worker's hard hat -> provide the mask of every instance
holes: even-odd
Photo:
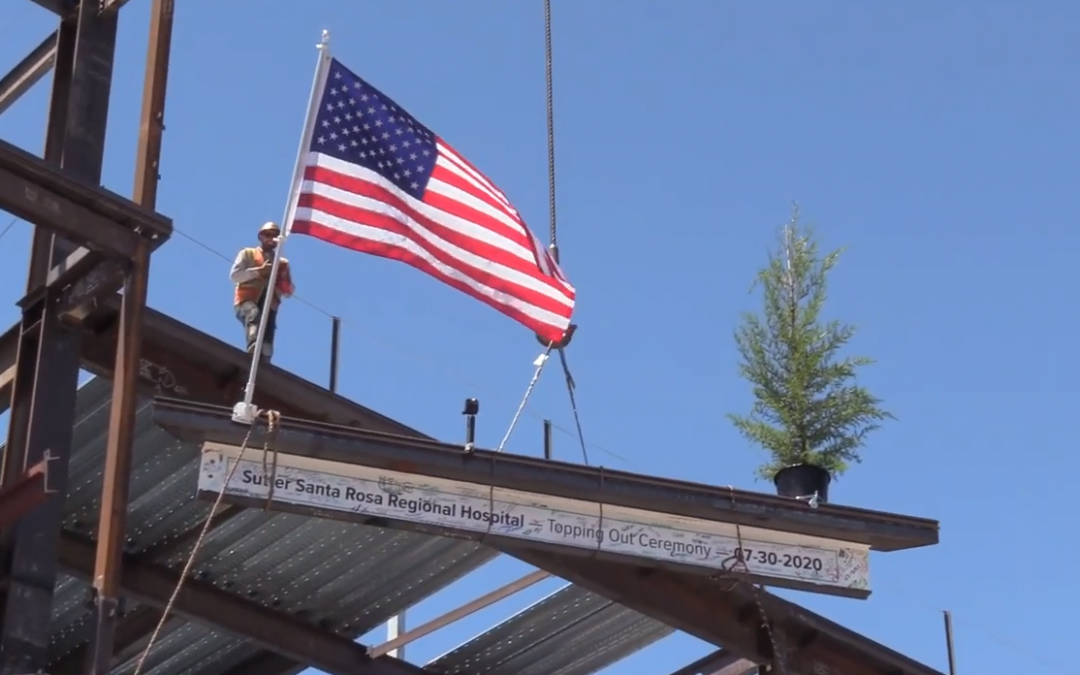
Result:
[[[260,235],[264,233],[269,232],[280,233],[280,230],[277,224],[273,222],[267,222],[261,226],[259,230]]]

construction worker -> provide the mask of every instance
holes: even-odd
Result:
[[[258,231],[259,246],[242,249],[237,256],[231,270],[230,278],[236,284],[234,306],[237,319],[245,326],[246,348],[249,354],[254,352],[262,312],[266,307],[267,287],[280,235],[280,228],[274,222],[267,222]],[[260,358],[267,364],[272,356],[277,312],[281,299],[289,297],[295,292],[288,261],[282,258],[279,266],[275,289],[270,302],[266,328]]]

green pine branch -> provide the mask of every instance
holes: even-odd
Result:
[[[840,257],[842,249],[821,256],[812,229],[800,224],[798,208],[794,207],[789,223],[783,228],[778,249],[769,253],[768,264],[758,272],[752,290],[761,289],[763,304],[761,315],[746,313],[734,336],[740,357],[739,373],[751,384],[755,401],[748,416],[729,414],[729,418],[746,439],[771,453],[771,460],[759,469],[760,476],[770,480],[782,467],[809,463],[825,469],[835,476],[843,473],[851,463],[861,462],[860,451],[868,435],[893,415],[880,408],[881,401],[857,383],[858,369],[874,362],[866,357],[840,357],[840,352],[854,337],[855,327],[836,321],[823,321],[821,315],[827,296],[827,279]]]

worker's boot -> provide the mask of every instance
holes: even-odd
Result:
[[[257,322],[249,322],[246,327],[246,331],[247,349],[248,353],[253,353],[258,335],[258,326]]]

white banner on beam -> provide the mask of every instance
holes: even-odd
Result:
[[[274,481],[273,501],[312,508],[383,518],[471,533],[483,533],[719,570],[730,570],[741,555],[752,574],[829,588],[869,591],[869,549],[867,545],[759,528],[695,518],[525,492],[279,453]],[[271,478],[263,472],[274,459],[249,448],[225,495],[267,500]],[[219,493],[239,453],[239,447],[212,443],[203,444],[198,490]]]

